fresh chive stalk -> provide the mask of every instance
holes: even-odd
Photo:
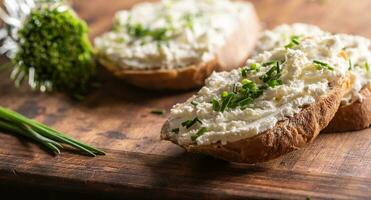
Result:
[[[317,69],[318,70],[326,69],[332,71],[335,69],[327,63],[317,60],[314,60],[313,63]]]
[[[285,46],[286,49],[293,48],[298,45],[300,45],[300,36],[294,35],[290,37],[290,42],[286,45]]]
[[[200,118],[196,117],[195,118],[191,120],[187,120],[181,123],[182,126],[188,129],[194,125],[194,124],[198,123],[202,124],[202,121],[198,119]]]
[[[0,106],[0,129],[24,136],[34,140],[44,146],[55,154],[59,154],[61,149],[63,148],[62,144],[66,144],[92,156],[101,155],[105,155],[105,152],[78,141],[68,136],[34,120],[28,118],[22,115],[8,109]]]
[[[151,112],[153,114],[159,115],[163,115],[167,112],[163,109],[152,109]]]
[[[192,141],[194,141],[199,137],[208,131],[206,127],[203,127],[199,129],[196,134],[191,136]]]
[[[367,61],[365,63],[365,68],[368,73],[369,70],[369,65]]]

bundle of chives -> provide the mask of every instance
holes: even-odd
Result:
[[[101,155],[105,155],[105,153],[100,150],[80,142],[59,132],[40,123],[8,109],[0,106],[0,129],[6,131],[28,137],[39,143],[44,146],[50,150],[55,154],[59,154],[60,150],[59,149],[63,148],[62,144],[66,144],[71,146],[83,152],[92,156]]]

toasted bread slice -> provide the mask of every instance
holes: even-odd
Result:
[[[362,37],[343,34],[338,34],[340,39],[345,45],[341,55],[347,59],[350,65],[350,69],[353,81],[354,82],[352,91],[344,96],[338,111],[333,119],[327,127],[321,132],[336,132],[353,131],[368,128],[371,124],[371,104],[370,83],[371,73],[365,65],[367,63],[371,63],[371,45],[370,40]],[[310,39],[325,36],[330,34],[313,25],[298,23],[290,25],[281,25],[271,30],[263,32],[259,39],[255,52],[257,54],[266,51],[270,51],[276,48],[284,47],[286,45],[290,44],[290,37],[296,36],[302,39]]]
[[[203,85],[206,78],[214,71],[219,71],[230,70],[234,68],[242,66],[251,52],[253,51],[260,31],[260,24],[255,10],[252,4],[244,2],[248,8],[244,17],[238,20],[237,26],[235,26],[234,30],[226,39],[224,45],[221,45],[219,50],[215,51],[214,55],[209,60],[192,63],[182,67],[170,68],[166,66],[161,66],[139,69],[121,64],[113,60],[102,51],[98,52],[98,57],[102,65],[103,65],[116,76],[123,79],[136,86],[149,89],[189,89],[199,87]]]
[[[204,153],[215,157],[221,159],[233,162],[237,162],[250,163],[250,164],[268,161],[303,147],[312,142],[318,135],[321,130],[327,126],[335,114],[341,101],[342,96],[345,90],[349,86],[346,82],[341,86],[335,86],[326,97],[318,99],[315,104],[313,104],[307,107],[293,117],[277,123],[273,128],[268,130],[253,137],[225,144],[218,143],[209,145],[195,145],[181,146],[189,152]],[[172,131],[169,128],[169,122],[166,122],[162,130],[162,139],[169,140],[177,144],[177,142],[167,134]]]
[[[175,105],[171,111],[170,119],[164,124],[161,134],[162,139],[169,140],[191,152],[198,152],[208,154],[228,161],[249,163],[264,162],[300,148],[313,141],[322,129],[326,127],[335,114],[341,102],[343,96],[352,88],[346,60],[333,52],[340,52],[343,47],[338,37],[334,35],[314,40],[309,40],[292,49],[282,48],[260,54],[248,61],[246,67],[228,72],[214,73],[207,79],[206,84],[199,92],[184,103]]]

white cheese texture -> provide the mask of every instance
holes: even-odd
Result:
[[[213,98],[220,99],[220,94],[224,91],[232,91],[232,85],[239,82],[243,79],[240,68],[227,72],[213,73],[206,81],[206,85],[194,96],[184,103],[178,104],[171,109],[171,113],[169,121],[170,131],[179,127],[179,133],[169,133],[169,136],[176,140],[181,145],[195,144],[202,145],[213,144],[219,142],[223,144],[236,141],[254,136],[267,130],[274,127],[277,122],[293,116],[302,110],[303,106],[309,105],[315,103],[317,99],[329,92],[329,83],[338,81],[345,77],[348,71],[348,62],[338,54],[344,48],[344,44],[339,36],[327,36],[315,39],[303,41],[300,45],[292,49],[279,48],[275,50],[262,53],[247,61],[247,67],[254,63],[262,63],[274,60],[279,60],[283,62],[281,65],[282,71],[281,79],[283,84],[266,90],[247,108],[243,110],[239,108],[225,110],[224,112],[214,111],[210,102]],[[259,78],[271,68],[263,66],[259,72],[250,72],[247,78],[258,84],[263,84]],[[202,122],[202,124],[198,123],[188,129],[180,125],[184,121],[196,118],[197,116]],[[314,60],[319,60],[328,64],[334,68],[333,71],[326,69],[318,69],[313,63]],[[206,127],[208,131],[193,141],[191,136],[196,134],[200,127]]]
[[[225,44],[226,40],[238,27],[238,23],[239,19],[244,18],[248,15],[252,5],[248,3],[236,2],[225,0],[163,0],[156,3],[141,3],[136,5],[130,10],[119,11],[116,15],[116,20],[114,30],[103,35],[95,40],[95,45],[99,53],[107,57],[112,61],[124,68],[131,69],[170,69],[184,67],[193,64],[210,61],[215,58],[216,51]],[[136,37],[128,31],[128,26],[137,26],[137,24],[148,30],[166,30],[165,35],[167,39],[163,40],[157,40],[150,36]]]
[[[350,72],[352,79],[353,89],[342,99],[342,104],[348,104],[358,100],[362,101],[362,97],[359,93],[364,86],[370,84],[371,78],[371,69],[367,70],[366,63],[371,64],[371,43],[369,39],[363,37],[344,34],[337,34],[344,44],[344,51],[350,62],[352,66]],[[319,37],[332,35],[331,34],[320,29],[319,27],[312,25],[300,23],[296,23],[291,25],[284,24],[277,27],[272,30],[269,30],[262,33],[259,39],[256,49],[255,54],[257,54],[277,48],[281,48],[290,42],[290,37],[295,35],[301,37],[302,40],[306,40]]]

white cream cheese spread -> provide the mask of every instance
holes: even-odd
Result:
[[[348,62],[338,54],[345,46],[339,36],[328,36],[310,40],[302,41],[300,45],[293,48],[280,48],[262,53],[247,61],[246,67],[228,72],[213,73],[206,81],[206,85],[194,96],[184,103],[175,105],[171,110],[169,125],[172,132],[168,135],[182,145],[192,144],[205,145],[219,142],[223,144],[236,141],[254,136],[274,127],[277,122],[293,116],[302,110],[304,106],[315,103],[318,98],[328,93],[330,89],[329,83],[336,82],[345,77],[348,72]],[[245,99],[239,100],[238,95],[245,94],[252,95]],[[233,96],[230,100],[229,95]],[[233,105],[234,101],[238,102]]]
[[[283,47],[289,43],[291,36],[298,36],[302,38],[312,38],[322,36],[330,35],[329,33],[322,31],[319,27],[312,25],[300,23],[295,23],[291,25],[285,24],[278,26],[272,30],[268,30],[263,32],[260,36],[257,44],[255,52],[256,54],[260,53],[264,51],[269,51],[274,49],[278,47]]]
[[[238,27],[239,19],[244,18],[249,14],[251,4],[244,2],[235,2],[227,0],[163,0],[156,3],[141,3],[136,5],[130,10],[119,11],[116,15],[114,29],[95,40],[95,45],[99,53],[102,54],[123,68],[132,69],[170,69],[184,67],[189,65],[212,60],[215,56],[217,50],[225,44],[226,40]]]
[[[363,37],[344,34],[338,34],[340,39],[344,44],[344,48],[341,54],[343,56],[347,59],[353,83],[353,87],[350,93],[344,96],[342,103],[347,104],[357,100],[362,100],[362,97],[359,92],[366,85],[370,84],[371,78],[371,72],[368,67],[371,63],[371,44],[369,39]],[[266,51],[272,50],[276,48],[281,48],[289,44],[290,44],[290,37],[297,36],[301,40],[307,40],[330,35],[330,34],[313,25],[298,23],[290,25],[285,24],[277,27],[272,30],[270,30],[263,32],[259,39],[256,49],[256,54]]]

